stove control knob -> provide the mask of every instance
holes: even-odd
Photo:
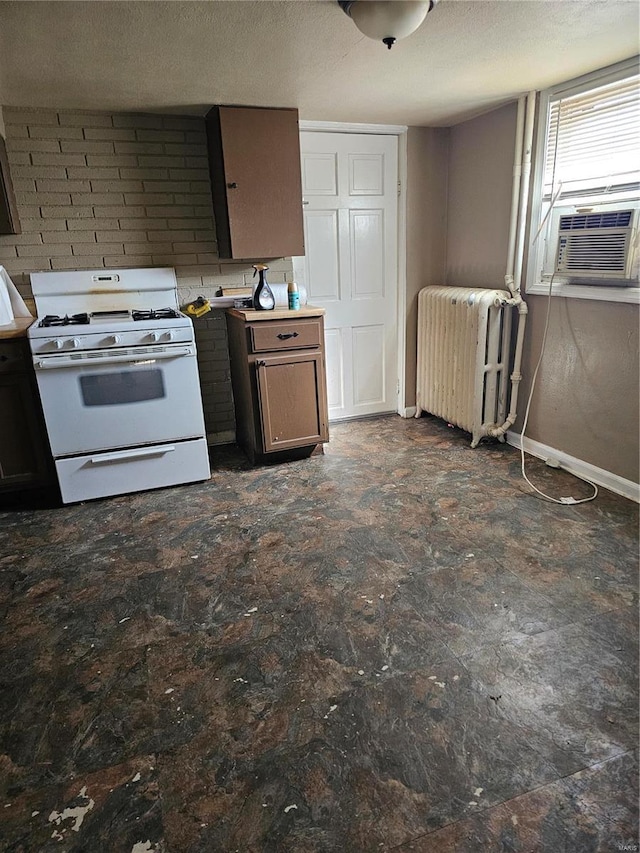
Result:
[[[115,345],[121,343],[122,339],[120,335],[115,334],[110,336],[109,341],[111,344]]]
[[[74,349],[77,349],[81,347],[81,342],[79,338],[73,338],[70,343],[71,343],[71,347]]]
[[[171,330],[167,332],[166,331],[165,336],[168,341],[173,341],[175,338],[175,331]]]
[[[61,339],[53,339],[51,343],[54,349],[62,349],[63,345],[63,340]]]
[[[152,332],[149,334],[149,338],[151,342],[156,343],[160,340],[160,334],[157,332]]]

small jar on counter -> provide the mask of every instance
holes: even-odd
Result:
[[[293,282],[289,282],[287,287],[288,295],[288,306],[289,310],[300,310],[300,296],[297,283]]]

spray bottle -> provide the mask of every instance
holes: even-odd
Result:
[[[275,308],[275,298],[266,278],[266,271],[270,268],[264,264],[253,264],[254,272],[254,277],[257,272],[259,275],[259,281],[255,289],[253,296],[253,308],[256,310],[271,310]]]

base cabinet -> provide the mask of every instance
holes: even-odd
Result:
[[[26,339],[0,340],[0,492],[28,487],[45,485],[51,481],[51,459],[48,449],[48,443],[39,404],[39,399],[32,371],[30,353]]]
[[[325,369],[323,316],[320,309],[305,308],[298,312],[277,311],[265,312],[228,310],[227,317],[237,441],[251,459],[274,460],[290,455],[309,455],[319,443],[328,441],[328,416]]]

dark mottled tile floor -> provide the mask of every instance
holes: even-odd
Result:
[[[8,505],[0,515],[0,724],[0,846],[3,851],[123,851],[127,853],[368,853],[378,851],[434,853],[584,853],[638,849],[637,507],[607,492],[588,505],[558,507],[534,498],[520,479],[518,452],[497,443],[470,450],[468,437],[437,420],[389,418],[335,425],[325,455],[279,466],[251,468],[235,450],[217,450],[211,482],[67,507]],[[568,476],[531,461],[532,472],[545,487],[567,495]]]

